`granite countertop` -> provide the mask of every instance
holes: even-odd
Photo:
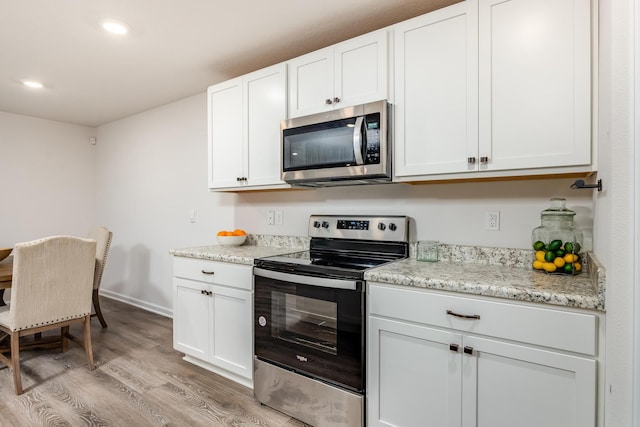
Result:
[[[420,288],[448,291],[539,303],[604,311],[604,291],[600,292],[589,273],[585,273],[574,276],[548,274],[525,267],[507,266],[442,261],[438,262],[426,262],[418,261],[413,257],[370,270],[365,273],[365,279],[369,281]]]
[[[411,243],[409,258],[365,271],[365,280],[393,285],[446,291],[569,307],[605,311],[605,270],[592,253],[585,254],[585,271],[575,276],[543,273],[532,269],[533,251],[529,250],[440,245],[440,262],[417,261],[415,257],[416,243]],[[309,238],[251,235],[245,244],[237,247],[221,246],[216,245],[176,249],[169,251],[175,256],[251,265],[256,258],[299,251],[308,249]]]
[[[274,236],[250,235],[245,243],[240,246],[228,246],[214,245],[195,247],[191,247],[169,250],[170,254],[175,256],[250,265],[254,265],[254,260],[258,258],[289,253],[299,251],[305,250],[309,248],[309,239],[305,238]]]

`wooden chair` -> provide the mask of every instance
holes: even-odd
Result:
[[[96,240],[96,249],[95,270],[93,286],[93,292],[92,299],[95,313],[91,316],[93,317],[97,316],[103,329],[106,328],[107,324],[101,311],[99,299],[99,291],[104,269],[109,251],[112,238],[112,232],[104,227],[97,227],[91,231],[89,238]]]
[[[33,241],[16,244],[14,252],[11,304],[0,308],[0,330],[9,336],[10,344],[10,358],[0,352],[0,360],[12,369],[15,391],[19,395],[23,393],[20,369],[20,337],[41,333],[48,330],[61,328],[60,337],[55,337],[62,351],[66,351],[69,339],[83,347],[87,355],[90,370],[94,369],[90,327],[91,301],[92,288],[95,265],[96,242],[92,240],[68,236],[55,236]],[[75,322],[82,322],[84,326],[84,340],[78,339],[69,333],[69,325]],[[38,341],[38,346],[44,345],[42,341]]]

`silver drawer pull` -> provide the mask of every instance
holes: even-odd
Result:
[[[216,273],[213,271],[209,271],[201,270],[202,274],[210,275],[214,275]]]
[[[451,315],[460,318],[467,319],[480,320],[480,315],[465,315],[456,313],[450,310],[447,310],[446,313],[447,315]]]

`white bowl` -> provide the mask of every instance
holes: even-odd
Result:
[[[243,244],[246,240],[247,236],[246,235],[242,235],[240,236],[217,236],[218,243],[223,246],[239,246]]]

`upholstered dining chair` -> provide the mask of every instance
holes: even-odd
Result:
[[[12,369],[15,391],[19,395],[23,393],[20,369],[20,337],[44,332],[53,329],[60,329],[59,345],[63,352],[67,350],[68,340],[74,341],[85,349],[91,371],[95,368],[91,343],[90,322],[92,288],[95,265],[96,242],[90,239],[68,236],[53,236],[42,239],[16,244],[14,250],[11,304],[0,308],[0,330],[9,336],[10,346],[10,358],[0,352],[0,360]],[[69,333],[69,325],[76,322],[82,322],[84,326],[84,339],[80,340]]]
[[[91,315],[93,317],[97,316],[103,329],[108,326],[101,311],[99,297],[99,291],[104,269],[109,251],[113,233],[105,227],[100,226],[94,229],[89,233],[89,238],[96,240],[96,249],[95,270],[93,286],[93,292],[92,299],[95,313]]]

